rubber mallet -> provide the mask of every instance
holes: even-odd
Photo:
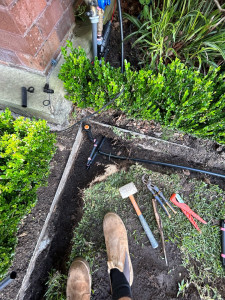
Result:
[[[121,195],[123,199],[129,197],[136,212],[138,216],[144,230],[153,248],[157,248],[158,247],[158,243],[154,237],[148,225],[139,208],[137,204],[133,195],[136,193],[137,193],[137,191],[136,187],[133,182],[130,183],[125,185],[120,188],[119,189]]]

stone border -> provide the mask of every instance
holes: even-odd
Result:
[[[90,123],[91,123],[104,127],[108,128],[113,130],[113,128],[119,131],[120,131],[125,134],[126,133],[127,133],[141,139],[143,138],[149,140],[155,141],[156,142],[165,143],[169,145],[176,146],[188,149],[193,149],[185,145],[179,144],[172,142],[171,142],[157,138],[153,137],[143,134],[132,131],[125,129],[110,125],[98,122],[91,120],[90,119]]]
[[[27,270],[26,274],[24,278],[20,289],[17,295],[16,300],[26,300],[26,292],[30,285],[30,279],[35,269],[36,264],[38,259],[43,252],[44,251],[49,250],[50,245],[53,238],[49,236],[48,228],[52,215],[54,212],[65,188],[66,182],[72,168],[81,144],[83,136],[82,130],[82,126],[80,126],[75,140],[69,157],[61,179],[52,203],[50,209],[39,237],[34,251]]]

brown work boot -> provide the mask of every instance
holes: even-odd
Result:
[[[104,234],[107,253],[108,259],[108,268],[109,274],[111,269],[117,268],[121,273],[122,271],[131,287],[133,280],[133,271],[132,264],[130,258],[128,245],[128,241],[126,229],[123,222],[120,217],[116,214],[110,212],[105,215],[103,223],[103,228]]]
[[[91,282],[90,269],[88,264],[87,261],[82,258],[76,258],[73,262],[70,268],[67,281],[66,295],[68,300],[90,300],[91,292]]]

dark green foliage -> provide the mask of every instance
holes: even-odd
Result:
[[[210,70],[206,76],[192,68],[187,67],[177,59],[167,66],[160,62],[158,66],[158,70],[143,69],[139,71],[134,71],[130,68],[130,64],[125,61],[125,73],[121,74],[120,69],[113,68],[103,60],[102,67],[97,59],[93,66],[82,49],[74,49],[69,41],[68,46],[71,52],[69,55],[66,48],[62,49],[65,61],[61,68],[59,77],[64,83],[65,88],[68,93],[67,98],[69,99],[79,107],[86,107],[91,106],[97,109],[107,103],[123,86],[126,91],[114,102],[114,106],[122,110],[130,116],[137,118],[148,120],[154,119],[164,125],[173,127],[188,133],[208,138],[210,137],[221,143],[224,143],[225,127],[225,81],[224,83],[225,74],[219,74],[219,68]]]
[[[44,299],[49,300],[66,300],[65,289],[66,291],[66,284],[67,276],[61,274],[55,270],[51,270],[53,271],[49,274],[49,279],[47,283],[48,289],[45,295],[46,298]]]
[[[216,67],[224,63],[225,57],[225,30],[223,13],[217,7],[214,0],[165,0],[161,1],[155,0],[151,1],[147,0],[139,0],[143,7],[141,14],[138,18],[125,14],[126,18],[134,24],[137,31],[133,32],[126,38],[135,37],[136,39],[132,46],[138,48],[142,53],[139,59],[142,64],[150,64],[152,68],[157,66],[161,58],[167,63],[173,60],[177,57],[184,61],[186,65],[202,68],[206,71],[209,65]],[[221,6],[224,8],[224,4]]]
[[[59,74],[59,78],[64,82],[64,86],[68,94],[66,97],[67,98],[75,103],[80,107],[84,107],[93,106],[96,108],[100,108],[103,104],[120,91],[121,85],[122,80],[123,82],[123,76],[121,73],[120,69],[115,69],[103,60],[101,66],[97,58],[95,61],[93,66],[87,58],[85,52],[82,48],[77,49],[72,47],[72,42],[67,41],[67,45],[71,52],[68,54],[66,48],[62,48],[62,52],[66,61],[62,66]]]
[[[55,136],[49,133],[49,129],[45,121],[33,121],[20,117],[14,121],[10,111],[8,109],[0,115],[0,276],[5,273],[10,265],[16,242],[16,233],[18,225],[22,217],[34,206],[36,199],[36,194],[37,188],[44,184],[48,175],[49,163],[54,153],[54,148]]]

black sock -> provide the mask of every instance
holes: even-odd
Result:
[[[131,299],[131,288],[123,272],[120,272],[118,269],[114,268],[115,269],[111,269],[110,274],[112,289],[112,298],[113,300],[117,300],[123,297],[130,297]]]

